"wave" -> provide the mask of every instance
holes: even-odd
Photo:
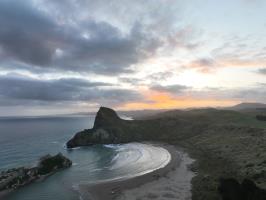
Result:
[[[117,149],[117,153],[114,157],[111,162],[110,170],[118,169],[124,167],[130,166],[133,163],[137,164],[137,162],[141,160],[145,155],[146,154],[145,149],[146,148],[139,148],[139,145],[135,145],[124,145],[121,147]]]
[[[107,144],[102,146],[105,146],[103,147],[114,149],[118,149],[120,145],[121,144]]]
[[[128,121],[134,120],[133,117],[128,116],[124,115],[120,115],[119,117],[124,120],[130,120]]]
[[[131,178],[137,176],[143,175],[164,167],[170,162],[171,158],[171,154],[165,149],[161,147],[155,146],[149,144],[135,143],[131,143],[129,144],[125,144],[114,147],[116,151],[116,154],[111,161],[110,165],[108,169],[113,173],[117,174],[118,176],[110,180],[119,179],[124,179]]]

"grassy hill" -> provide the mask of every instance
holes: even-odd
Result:
[[[140,118],[138,119],[146,119],[171,118],[177,119],[190,120],[194,122],[199,122],[204,124],[229,125],[242,126],[253,127],[262,128],[266,128],[266,123],[262,121],[257,120],[256,117],[257,114],[262,113],[257,111],[244,112],[229,110],[221,110],[209,108],[210,109],[196,109],[187,111],[179,110],[173,110],[160,113],[152,116]]]

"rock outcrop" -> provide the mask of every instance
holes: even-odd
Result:
[[[37,167],[39,175],[46,175],[54,172],[58,170],[70,167],[72,164],[72,162],[67,158],[60,153],[54,156],[49,155],[49,154],[41,158]]]
[[[65,157],[60,153],[54,156],[48,155],[47,155],[41,158],[37,166],[36,167],[28,168],[23,167],[10,169],[6,171],[1,172],[0,177],[0,192],[2,191],[9,190],[13,190],[33,182],[41,178],[43,178],[56,172],[61,169],[64,169],[69,167],[73,164],[72,163],[69,159]]]
[[[114,110],[105,107],[101,107],[97,113],[96,116],[93,128],[91,129],[86,129],[83,131],[77,133],[72,139],[67,142],[67,148],[71,148],[79,146],[86,146],[96,144],[108,144],[112,143],[114,144],[119,143],[123,143],[136,140],[136,135],[130,133],[131,125],[136,122],[131,123],[130,121],[124,120],[119,117]]]

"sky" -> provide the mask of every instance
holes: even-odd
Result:
[[[260,0],[142,0],[0,0],[0,116],[23,115],[43,115],[95,111],[101,106],[106,106],[121,110],[164,109],[198,107],[211,107],[230,106],[242,102],[266,102],[266,1]]]

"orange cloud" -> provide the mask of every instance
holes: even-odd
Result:
[[[261,67],[266,65],[266,61],[264,60],[257,60],[241,59],[235,59],[231,58],[233,59],[224,59],[220,61],[220,65],[222,66],[229,67]]]
[[[119,109],[130,110],[151,109],[169,109],[180,108],[201,107],[208,107],[227,106],[231,106],[241,102],[233,100],[208,99],[198,99],[190,97],[175,97],[170,95],[170,94],[165,93],[161,93],[155,92],[157,93],[152,93],[148,95],[147,96],[148,103],[138,102],[128,103],[119,108]]]

